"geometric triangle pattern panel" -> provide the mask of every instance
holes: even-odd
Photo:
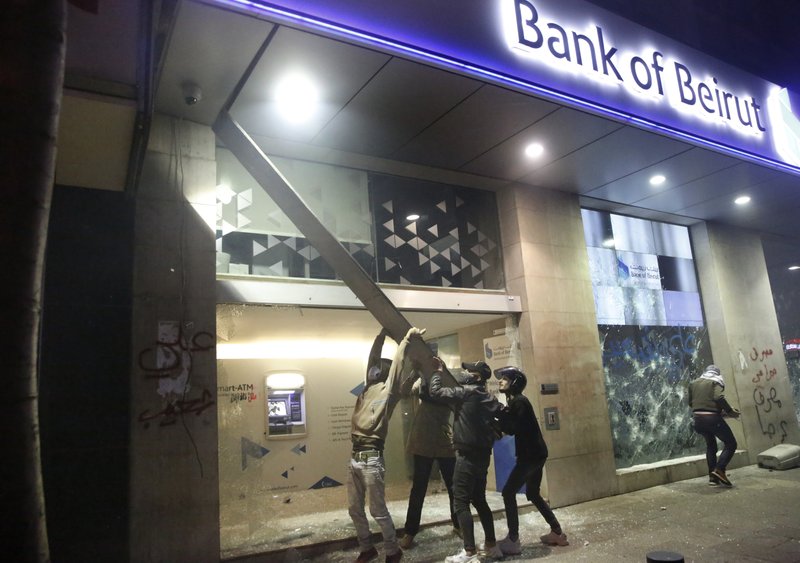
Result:
[[[379,174],[369,174],[369,189],[375,231],[377,276],[379,282],[414,285],[484,289],[500,289],[504,286],[495,195],[491,192]]]
[[[230,272],[254,275],[314,279],[337,279],[335,272],[319,254],[317,250],[303,237],[241,232],[236,231],[225,234],[217,230],[217,248],[230,255]],[[344,241],[343,245],[359,264],[374,277],[375,263],[375,251],[372,243],[352,242]]]

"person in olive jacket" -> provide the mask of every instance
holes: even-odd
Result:
[[[701,375],[690,383],[688,389],[688,401],[693,413],[693,420],[694,430],[704,438],[707,446],[706,454],[710,485],[718,485],[733,486],[726,473],[727,466],[734,454],[737,447],[737,442],[730,428],[723,417],[723,413],[733,418],[739,418],[739,412],[732,408],[724,396],[725,385],[719,367],[710,364]],[[717,437],[724,443],[724,449],[717,460]]]
[[[412,488],[410,492],[404,529],[405,534],[400,541],[400,546],[403,550],[412,548],[414,536],[419,532],[422,510],[434,462],[437,464],[449,498],[451,518],[454,532],[460,535],[460,526],[454,510],[452,482],[456,458],[453,442],[452,411],[448,405],[434,401],[427,393],[420,393],[420,389],[424,388],[424,376],[417,365],[412,378],[407,378],[401,386],[401,396],[410,398],[413,402],[413,417],[405,451],[413,458]]]
[[[500,416],[500,427],[504,433],[515,437],[516,462],[502,490],[508,529],[508,536],[499,542],[498,546],[504,555],[521,554],[521,544],[519,538],[519,520],[516,496],[522,485],[526,486],[526,498],[532,502],[551,528],[550,532],[540,537],[541,542],[548,545],[568,546],[567,537],[549,505],[541,495],[540,490],[544,466],[548,456],[548,450],[532,406],[527,397],[522,393],[527,384],[527,379],[524,373],[512,365],[495,370],[494,374],[499,380],[499,391],[507,396],[507,406]]]

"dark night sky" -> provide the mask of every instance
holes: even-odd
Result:
[[[788,87],[795,94],[800,94],[800,0],[587,0],[620,16],[684,43],[696,49],[775,84]]]

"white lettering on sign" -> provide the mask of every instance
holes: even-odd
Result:
[[[625,51],[617,47],[600,25],[590,24],[581,29],[560,23],[553,17],[546,17],[538,7],[536,0],[504,0],[502,4],[504,32],[509,45],[514,51],[557,70],[580,75],[585,78],[599,81],[611,87],[622,87],[637,98],[646,96],[648,100],[667,103],[677,111],[708,121],[724,125],[739,133],[760,137],[766,130],[761,106],[754,96],[728,88],[715,77],[699,73],[685,61],[673,59],[657,49],[647,48],[636,51]]]

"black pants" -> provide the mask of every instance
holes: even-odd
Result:
[[[453,480],[454,509],[462,531],[464,548],[469,551],[474,551],[476,548],[472,515],[470,509],[470,502],[476,508],[484,532],[485,540],[492,542],[496,540],[493,516],[486,500],[485,492],[491,451],[465,454],[458,452],[456,459]]]
[[[732,458],[737,447],[737,442],[730,428],[723,418],[721,414],[695,414],[693,418],[694,426],[695,431],[705,439],[707,447],[706,450],[706,455],[709,473],[717,468],[724,471]],[[717,442],[717,438],[722,441],[724,445],[723,450],[717,460],[717,453],[718,449]]]
[[[541,497],[540,490],[545,460],[518,460],[512,470],[502,491],[506,515],[509,537],[515,540],[519,538],[519,525],[518,508],[516,500],[516,495],[524,483],[526,486],[526,498],[532,502],[550,526],[552,530],[558,533],[562,531],[559,523],[547,502]]]
[[[404,529],[406,534],[416,535],[419,530],[422,509],[428,486],[434,460],[438,462],[439,470],[447,490],[449,497],[451,518],[454,527],[459,528],[458,520],[455,515],[453,493],[453,478],[455,463],[455,457],[434,458],[414,455],[414,468],[412,484]]]

